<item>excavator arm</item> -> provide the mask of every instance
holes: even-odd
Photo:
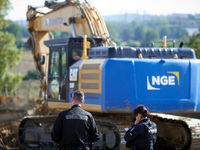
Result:
[[[28,6],[27,17],[27,28],[29,33],[29,37],[28,44],[31,48],[35,64],[38,74],[38,76],[41,82],[41,90],[39,96],[40,98],[48,93],[47,92],[45,75],[46,77],[48,73],[48,57],[46,57],[49,53],[48,47],[44,46],[44,41],[48,40],[53,38],[52,31],[56,31],[65,32],[71,33],[73,37],[82,36],[87,35],[88,38],[103,38],[102,46],[115,45],[110,38],[107,28],[103,19],[95,7],[90,4],[85,0],[82,4],[79,0],[67,0],[63,2],[50,2],[46,1],[44,8],[51,10],[47,13],[39,11],[40,7],[36,7]],[[40,62],[40,56],[45,56],[46,59],[42,65]]]

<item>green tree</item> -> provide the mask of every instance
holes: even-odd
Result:
[[[161,39],[165,36],[169,37],[170,29],[167,27],[163,27],[161,28],[159,34],[160,32],[160,39]]]
[[[5,16],[8,14],[8,10],[12,7],[9,5],[11,5],[9,0],[1,0],[0,3],[0,46],[0,90],[3,92],[5,88],[7,89],[10,94],[14,89],[15,89],[22,79],[22,75],[19,73],[14,73],[12,70],[13,66],[17,63],[20,58],[21,53],[22,51],[21,49],[17,49],[15,43],[15,38],[13,34],[9,33],[6,30],[7,25],[8,27],[8,21],[5,20]]]
[[[68,38],[73,36],[69,33],[65,32],[54,31],[53,33],[52,31],[54,38]]]
[[[138,41],[144,41],[145,39],[146,27],[142,26],[138,26],[135,30],[135,40]]]
[[[28,38],[28,34],[27,27],[25,26],[21,26],[22,34],[22,35],[24,38]]]
[[[199,28],[199,33],[193,34],[194,35],[190,36],[190,39],[188,45],[188,46],[194,49],[196,53],[196,57],[199,58],[200,58],[200,30]]]
[[[159,39],[159,34],[156,30],[150,29],[149,28],[145,35],[145,40],[143,44],[145,46],[147,42],[156,41],[160,40]]]
[[[118,45],[122,44],[121,43],[119,36],[120,32],[120,25],[119,27],[118,23],[114,22],[106,22],[107,29],[109,33],[109,35],[114,42]]]
[[[153,19],[149,21],[146,22],[145,25],[151,28],[155,28],[154,29],[156,28],[157,29],[165,27],[169,27],[169,21],[166,19],[160,18],[156,18],[158,19]]]
[[[123,43],[125,41],[129,41],[127,40],[132,39],[131,32],[130,28],[124,28],[121,30],[122,32],[121,36],[122,38]]]
[[[25,47],[24,46],[24,44],[22,40],[22,27],[16,23],[12,22],[14,21],[9,20],[8,22],[8,26],[5,30],[9,32],[10,33],[14,34],[15,35],[15,39],[16,41],[15,42],[17,46],[17,48]]]
[[[36,69],[32,69],[28,70],[28,71],[26,75],[23,79],[23,80],[27,80],[31,79],[34,80],[38,79],[38,77]]]
[[[10,3],[11,4],[9,0],[1,0],[0,3],[0,29],[3,29],[1,28],[5,29],[5,28],[8,24],[6,20],[5,22],[5,16],[9,15],[8,14],[9,9],[11,9]]]
[[[128,40],[126,44],[126,46],[136,47],[140,47],[141,45],[141,43],[133,40]]]

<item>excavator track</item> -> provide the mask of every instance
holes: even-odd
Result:
[[[157,125],[158,127],[158,139],[157,143],[159,143],[157,146],[158,150],[160,147],[160,143],[162,143],[165,145],[166,149],[178,149],[182,150],[182,149],[186,150],[190,149],[191,150],[195,150],[200,149],[200,120],[198,119],[191,118],[165,114],[159,113],[152,113],[150,117]]]
[[[41,149],[46,148],[50,149],[51,148],[55,148],[57,147],[56,143],[53,142],[51,138],[51,132],[55,121],[57,116],[53,116],[36,116],[30,117],[32,116],[25,117],[22,121],[19,126],[18,133],[18,140],[20,144],[20,146],[24,149],[28,149],[33,148],[31,149],[36,149],[40,148]]]
[[[158,136],[156,144],[154,148],[156,150],[189,150],[187,149],[194,150],[200,148],[200,120],[196,119],[189,118],[163,114],[151,114],[150,119],[156,123],[158,127]],[[24,149],[58,149],[58,145],[51,140],[51,132],[57,115],[50,116],[42,116],[28,117],[24,118],[20,124],[18,132],[18,139],[20,146]],[[125,142],[123,138],[125,134],[124,128],[130,128],[133,122],[133,118],[132,114],[102,114],[94,113],[93,115],[99,130],[102,134],[100,140],[94,143],[93,148],[101,150],[110,149],[117,150],[121,149],[124,150],[126,149]]]

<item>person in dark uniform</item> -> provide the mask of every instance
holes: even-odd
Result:
[[[91,143],[97,141],[100,137],[100,133],[98,130],[92,114],[82,109],[81,108],[81,107],[84,103],[84,93],[81,91],[75,91],[73,96],[72,99],[72,105],[71,109],[70,109],[60,112],[55,122],[51,135],[52,140],[56,142],[59,146],[61,150],[89,150],[91,147]]]
[[[153,146],[156,142],[157,136],[157,125],[148,118],[147,117],[150,112],[148,111],[144,105],[138,105],[133,111],[133,113],[136,117],[135,123],[132,126],[126,133],[124,137],[124,138],[127,143],[126,142],[126,147],[131,149],[132,150],[153,150]]]

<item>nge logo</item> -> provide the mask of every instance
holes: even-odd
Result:
[[[147,90],[160,90],[159,86],[171,86],[176,85],[175,78],[177,78],[178,84],[178,85],[180,84],[179,81],[179,72],[166,72],[172,75],[166,76],[167,75],[159,76],[151,76],[151,80],[150,79],[148,75],[147,78]],[[151,83],[149,82],[151,81]]]

